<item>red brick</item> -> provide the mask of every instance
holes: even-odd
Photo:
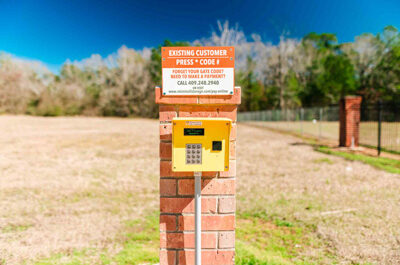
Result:
[[[160,176],[163,177],[189,177],[193,176],[194,173],[192,172],[173,172],[172,169],[172,162],[170,161],[160,161]]]
[[[201,193],[205,195],[222,194],[235,194],[235,180],[231,179],[217,179],[206,179],[202,180],[202,189]],[[183,179],[178,181],[178,195],[194,195],[194,179]]]
[[[175,106],[164,105],[160,105],[159,108],[159,120],[163,122],[170,121],[168,122],[172,121],[173,118],[177,117],[177,112]]]
[[[161,124],[160,126],[159,124],[160,138],[162,140],[172,140],[172,125],[170,124]]]
[[[339,121],[340,119],[340,130],[339,145],[341,146],[350,147],[353,143],[354,139],[354,146],[358,146],[359,142],[359,134],[360,114],[360,110],[362,98],[359,96],[348,96],[340,100]]]
[[[159,256],[160,264],[161,265],[176,265],[176,263],[177,251],[173,250],[160,250]]]
[[[197,104],[198,102],[198,96],[172,96],[162,95],[162,89],[163,88],[157,87],[155,89],[155,98],[156,104]]]
[[[181,195],[193,195],[194,193],[194,179],[183,179],[185,180],[180,180],[178,183],[178,194]],[[204,184],[203,186],[204,180],[202,180],[202,192],[201,192],[203,195],[203,190]]]
[[[237,107],[236,105],[230,106],[232,105],[220,106],[211,106],[191,105],[184,105],[179,107],[179,117],[215,117],[228,118],[232,120],[232,121],[236,121],[237,111]]]
[[[218,172],[202,172],[202,178],[213,178],[218,176]]]
[[[159,223],[160,229],[160,231],[176,231],[177,227],[177,217],[174,215],[160,215]]]
[[[163,159],[171,159],[172,155],[172,143],[170,142],[160,142],[160,158]]]
[[[160,247],[163,248],[195,248],[195,233],[160,233]],[[202,248],[207,249],[214,248],[215,250],[217,243],[217,235],[214,233],[202,233]]]
[[[160,211],[163,213],[194,213],[195,206],[194,199],[192,198],[160,198]],[[216,213],[216,198],[202,198],[202,212],[205,213]]]
[[[233,215],[217,215],[213,216],[202,216],[202,230],[204,231],[233,230],[235,229],[235,216]],[[194,221],[194,216],[179,216],[178,219],[178,226],[180,231],[190,231],[194,230],[195,220]]]
[[[221,171],[220,173],[220,177],[235,177],[236,175],[236,160],[230,160],[229,163],[229,170],[227,171]]]
[[[235,232],[220,232],[218,238],[218,248],[234,248],[235,246]]]
[[[211,105],[211,104],[222,105],[226,104],[239,105],[241,102],[241,91],[240,87],[235,87],[234,90],[234,94],[232,95],[228,95],[208,96],[199,96],[199,102],[200,104],[204,104]]]
[[[230,159],[235,159],[236,157],[236,141],[231,141],[230,144],[230,151],[229,149],[230,155]]]
[[[177,186],[176,183],[176,179],[160,179],[160,195],[163,196],[172,196],[176,195],[176,190]]]
[[[204,250],[206,251],[202,251],[202,264],[209,265],[226,265],[235,264],[234,260],[235,252],[232,250]],[[180,250],[178,255],[178,259],[179,265],[194,265],[195,263],[195,255],[194,250]]]
[[[236,202],[235,197],[220,197],[218,203],[218,212],[221,213],[234,213],[236,209]]]
[[[232,124],[232,127],[230,133],[230,138],[231,142],[232,140],[236,140],[237,134],[237,126],[236,124]]]

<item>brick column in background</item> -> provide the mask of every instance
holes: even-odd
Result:
[[[240,88],[234,88],[234,95],[220,96],[163,96],[161,88],[156,88],[156,102],[159,106],[160,128],[160,265],[180,264],[194,264],[194,249],[195,245],[194,222],[194,179],[193,172],[173,172],[171,166],[172,142],[172,117],[220,117],[232,119],[233,123],[230,139],[230,170],[226,172],[203,172],[202,187],[202,263],[207,265],[222,264],[234,264],[235,244],[235,198],[236,154],[235,150],[236,144],[236,126],[237,106],[241,102]]]
[[[339,145],[345,147],[351,147],[354,143],[354,147],[358,146],[359,142],[359,133],[360,115],[360,111],[362,98],[359,96],[347,96],[340,100],[339,121],[340,119],[340,134]]]

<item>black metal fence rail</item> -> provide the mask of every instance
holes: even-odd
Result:
[[[361,110],[360,137],[359,142],[363,145],[377,148],[379,154],[381,150],[399,153],[400,151],[400,104],[391,104],[379,102],[376,104],[362,105]]]
[[[304,108],[281,110],[269,110],[238,113],[238,121],[243,122],[252,122],[257,123],[257,125],[275,129],[297,133],[302,135],[305,134],[320,138],[326,138],[336,140],[338,140],[339,134],[339,106],[334,106],[319,108]]]

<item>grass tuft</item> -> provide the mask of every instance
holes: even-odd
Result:
[[[159,214],[155,213],[147,217],[144,222],[139,220],[132,221],[127,223],[127,229],[129,231],[125,233],[126,240],[121,251],[113,258],[108,259],[114,261],[114,263],[122,265],[131,265],[147,263],[153,264],[158,263],[159,259],[158,245],[159,243],[159,220]],[[105,258],[103,255],[103,261]]]
[[[285,226],[286,227],[293,227],[293,224],[287,221],[278,219],[275,219],[275,222],[274,222],[276,226],[281,227]]]
[[[31,227],[33,226],[31,224],[23,225],[17,225],[11,224],[6,226],[1,230],[3,233],[20,232],[25,231]]]
[[[236,234],[236,251],[235,264],[246,265],[260,264],[277,265],[296,264],[300,265],[320,263],[321,259],[328,259],[327,254],[320,252],[321,256],[309,257],[304,257],[303,252],[311,249],[318,248],[321,243],[314,233],[309,228],[294,224],[290,222],[277,218],[273,219],[264,212],[258,213],[242,213],[238,216]]]
[[[319,164],[323,163],[330,164],[330,165],[334,164],[334,162],[328,158],[321,158],[313,160],[313,162]]]

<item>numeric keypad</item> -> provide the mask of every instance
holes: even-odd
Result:
[[[201,164],[202,162],[202,144],[186,144],[186,164]]]

